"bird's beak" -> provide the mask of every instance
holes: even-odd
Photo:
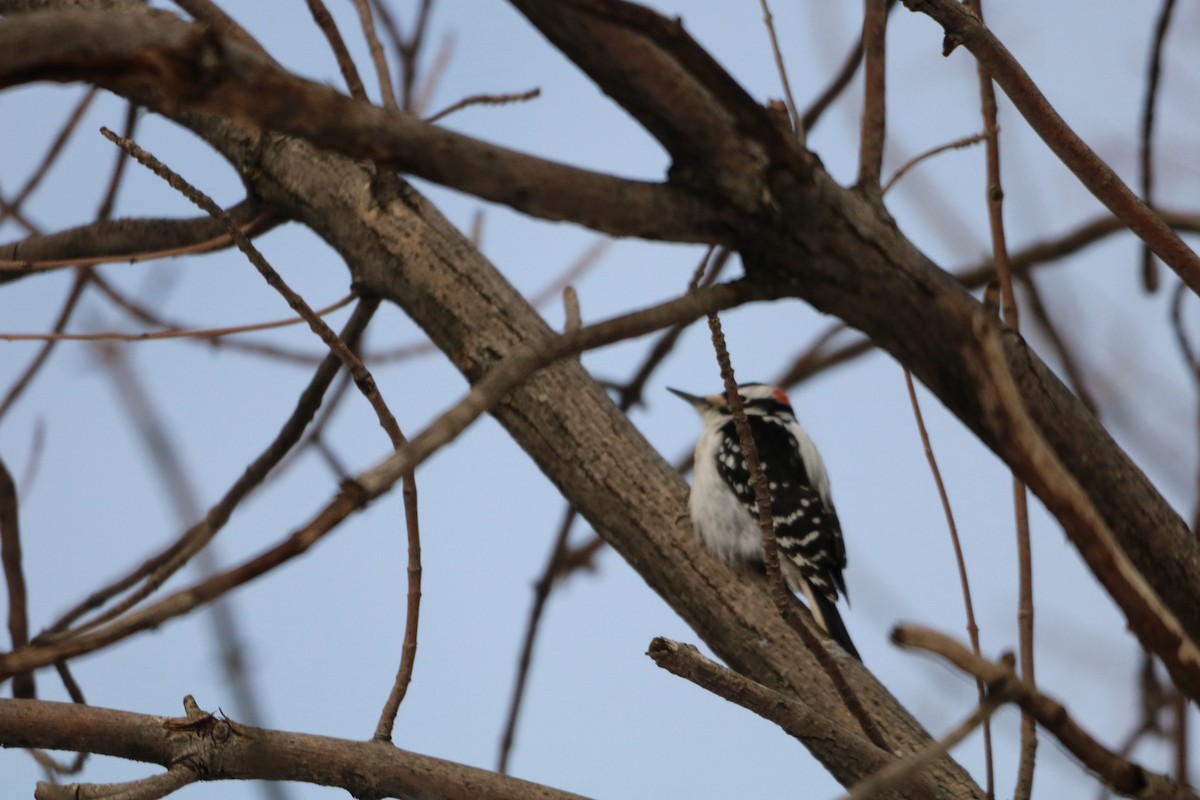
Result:
[[[703,397],[684,392],[680,390],[668,387],[668,390],[690,404],[698,411],[702,413],[706,410],[710,409],[714,407],[714,403],[712,398]]]

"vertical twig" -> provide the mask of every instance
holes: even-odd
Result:
[[[418,73],[417,61],[421,51],[427,29],[432,0],[421,0],[411,36],[405,36],[385,3],[381,0],[372,0],[381,22],[400,58],[400,108],[406,111],[419,112],[422,105],[415,96],[414,89]]]
[[[791,120],[791,126],[797,143],[803,148],[805,140],[805,132],[791,87],[788,74],[778,40],[768,0],[760,0],[760,4],[764,17],[764,22],[769,36],[776,65],[784,92],[787,106]]]
[[[508,775],[508,765],[515,738],[515,732],[530,668],[535,641],[545,607],[567,551],[567,541],[577,513],[575,506],[569,506],[566,510],[545,568],[534,587],[534,601],[527,624],[515,682],[499,753],[497,771]]]
[[[1159,87],[1162,56],[1165,40],[1175,5],[1175,0],[1163,0],[1151,48],[1141,125],[1139,160],[1141,179],[1142,199],[1150,209],[1154,209],[1153,194],[1154,167],[1153,154],[1153,136],[1156,101]],[[1149,293],[1156,292],[1159,283],[1157,265],[1154,255],[1147,244],[1143,243],[1141,268],[1144,289]]]
[[[829,86],[822,92],[804,112],[801,118],[801,127],[806,133],[810,131],[830,105],[836,100],[851,82],[863,58],[864,47],[861,35],[853,47]],[[887,0],[887,6],[889,13],[895,5],[896,0]]]
[[[332,49],[341,72],[352,97],[358,100],[367,101],[368,99],[361,77],[338,28],[323,0],[306,0],[310,13]]]
[[[973,652],[978,656],[982,656],[978,627],[974,613],[970,584],[961,542],[948,495],[923,417],[911,372],[905,368],[904,374],[910,401],[924,450],[945,514],[958,569],[966,616],[968,634]],[[986,788],[988,799],[995,797],[993,752],[989,714],[982,719],[985,754]],[[986,700],[986,688],[982,680],[977,677],[976,681],[981,710]]]
[[[422,574],[417,493],[414,473],[410,471],[403,476],[402,496],[404,505],[406,530],[408,543],[406,618],[400,665],[390,693],[378,720],[374,736],[375,740],[390,741],[395,720],[412,678],[417,653]]]
[[[881,196],[881,173],[886,134],[886,32],[888,9],[886,0],[865,0],[865,9],[862,38],[865,58],[865,93],[860,140],[860,160],[857,187],[876,199]]]
[[[19,522],[18,500],[16,486],[4,462],[0,458],[0,554],[8,597],[8,616],[7,620],[13,651],[29,643],[28,599],[23,567]],[[13,698],[33,699],[36,695],[33,671],[16,674],[13,679]]]
[[[770,493],[753,437],[737,387],[719,316],[714,312],[708,315],[708,322],[730,409],[754,488],[769,592],[781,616],[798,634],[828,676],[850,714],[854,717],[869,740],[885,751],[892,752],[892,748],[847,681],[839,666],[810,627],[811,623],[802,622],[796,613],[795,601],[786,587],[779,562]]]
[[[987,182],[986,196],[994,260],[1000,285],[1003,319],[1012,330],[1019,330],[1019,314],[1014,292],[1003,221],[1003,191],[1001,178],[996,97],[991,76],[979,61],[981,106],[986,140]],[[1014,473],[1012,480],[1017,537],[1019,590],[1018,615],[1020,651],[1020,676],[1031,686],[1035,686],[1034,633],[1034,611],[1032,577],[1032,563],[1026,487]],[[1021,751],[1014,800],[1030,800],[1037,747],[1036,723],[1032,714],[1022,710]],[[968,0],[969,9],[983,21],[982,0]]]
[[[393,110],[398,110],[398,105],[395,93],[384,52],[376,31],[368,0],[354,0],[354,2],[377,74],[383,107]]]

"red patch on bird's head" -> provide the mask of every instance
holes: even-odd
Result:
[[[772,395],[775,399],[784,404],[789,406],[791,405],[789,397],[783,389],[779,388],[772,388]]]

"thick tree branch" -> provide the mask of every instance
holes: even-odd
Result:
[[[743,210],[755,209],[761,201],[761,175],[770,160],[785,162],[798,170],[810,161],[806,153],[794,146],[793,132],[763,114],[763,108],[685,31],[679,19],[670,19],[642,6],[622,0],[510,0],[557,47],[650,132],[673,157],[672,178],[684,184],[718,192],[726,201]]]
[[[296,77],[248,46],[162,12],[136,13],[47,12],[6,18],[0,22],[0,88],[37,80],[94,81],[165,115],[208,111],[256,128],[290,134],[350,156],[387,165],[545,219],[573,221],[613,235],[697,242],[713,241],[722,224],[715,210],[698,196],[669,185],[624,179],[559,164],[493,145],[434,126],[413,116],[355,101],[322,84]]]
[[[12,747],[65,749],[107,755],[170,767],[184,765],[208,780],[243,780],[296,781],[342,788],[355,797],[401,797],[412,800],[480,799],[579,800],[577,795],[476,768],[402,750],[387,743],[349,740],[249,727],[209,713],[175,719],[57,702],[0,699],[0,741]]]

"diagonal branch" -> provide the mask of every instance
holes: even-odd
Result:
[[[1178,785],[1167,776],[1151,772],[1108,749],[1079,726],[1060,703],[1042,693],[1014,673],[1011,664],[991,662],[972,652],[947,636],[919,626],[900,626],[893,631],[892,640],[903,648],[926,650],[941,656],[988,686],[989,696],[1013,702],[1032,715],[1038,723],[1057,738],[1069,752],[1105,782],[1113,790],[1126,796],[1158,800],[1195,800],[1197,795],[1186,787]]]
[[[1000,86],[1031,127],[1087,189],[1119,218],[1196,293],[1200,294],[1200,259],[1175,232],[1126,185],[1107,163],[1096,154],[1069,126],[1058,114],[1015,58],[966,6],[952,0],[904,0],[910,10],[927,14],[945,28],[948,43],[964,45]]]

